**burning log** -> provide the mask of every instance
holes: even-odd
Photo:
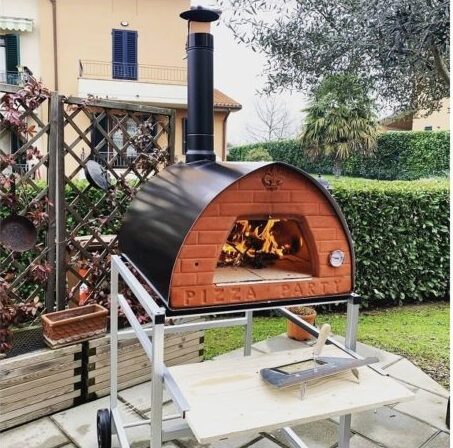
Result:
[[[299,233],[287,232],[288,220],[272,219],[265,220],[240,220],[236,222],[226,242],[223,247],[218,263],[218,267],[234,266],[239,267],[250,267],[256,269],[263,268],[273,264],[284,256],[296,254],[301,248],[303,243]]]

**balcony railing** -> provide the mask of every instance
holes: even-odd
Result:
[[[15,173],[22,175],[24,175],[28,170],[27,164],[25,163],[15,163],[12,167],[12,171]]]
[[[94,160],[102,165],[110,164],[111,168],[126,168],[130,166],[131,160],[136,159],[137,155],[135,151],[130,151],[130,155],[122,156],[115,154],[111,151],[99,151],[99,155],[94,155],[92,160]]]
[[[0,71],[0,83],[15,85],[21,85],[23,80],[23,73],[9,71],[3,72]]]
[[[187,82],[187,73],[186,68],[182,67],[136,64],[117,63],[97,61],[79,60],[79,77],[84,79],[127,80],[136,80],[141,82],[145,82],[161,84],[168,84],[185,85]]]

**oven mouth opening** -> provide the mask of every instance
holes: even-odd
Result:
[[[312,266],[309,248],[304,238],[301,224],[299,220],[290,218],[278,218],[270,217],[265,219],[252,218],[248,219],[244,218],[238,219],[233,226],[226,241],[223,246],[214,273],[214,283],[218,285],[241,283],[271,282],[312,279]]]

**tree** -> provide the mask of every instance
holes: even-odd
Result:
[[[339,175],[341,167],[341,161],[355,152],[369,153],[374,149],[377,133],[377,122],[373,102],[367,95],[366,89],[362,82],[349,75],[337,75],[325,78],[315,91],[309,107],[305,110],[306,114],[301,141],[302,145],[306,147],[313,156],[333,154],[335,161],[335,174]]]
[[[390,2],[379,0],[295,0],[287,2],[276,0],[223,0],[223,4],[232,7],[226,10],[226,22],[237,38],[257,51],[263,52],[268,59],[265,69],[267,76],[267,90],[274,91],[279,88],[313,89],[327,75],[346,73],[353,74],[362,80],[376,93],[381,104],[392,107],[395,112],[406,110],[423,110],[431,111],[439,108],[441,99],[449,96],[449,0],[394,0]]]
[[[258,142],[278,140],[291,137],[294,131],[289,112],[285,104],[276,97],[274,96],[263,96],[260,100],[255,102],[255,110],[258,121],[255,125],[249,124],[247,127],[248,134],[253,140]]]

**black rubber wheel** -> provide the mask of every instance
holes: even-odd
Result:
[[[449,430],[450,428],[450,397],[449,397],[447,405],[446,418],[446,425]]]
[[[97,413],[97,430],[98,448],[111,448],[112,442],[111,444],[112,439],[111,426],[111,417],[109,409],[100,409]]]

